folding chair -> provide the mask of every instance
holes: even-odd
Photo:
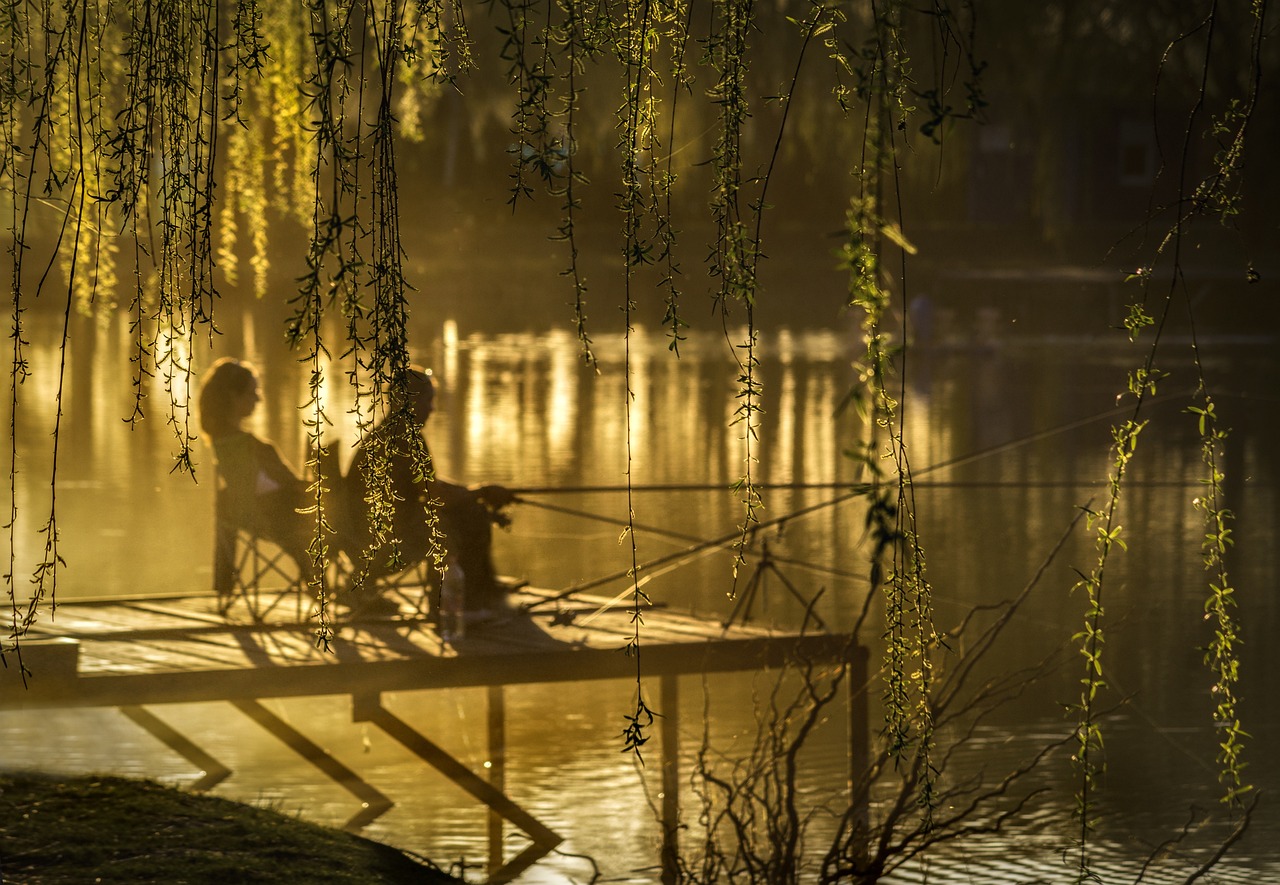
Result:
[[[307,604],[308,584],[292,557],[277,545],[236,524],[226,516],[221,489],[215,498],[215,522],[213,582],[220,615],[229,615],[238,603],[242,605],[254,622],[261,623],[290,596],[294,598],[295,617],[300,621],[311,616],[314,606]]]

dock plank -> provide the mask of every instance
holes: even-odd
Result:
[[[622,653],[635,634],[631,611],[613,599],[581,596],[559,601],[548,591],[525,589],[511,595],[512,609],[489,621],[468,625],[465,635],[446,643],[431,625],[406,606],[400,616],[337,618],[328,650],[316,647],[314,622],[298,619],[292,606],[279,606],[258,623],[219,616],[213,596],[60,603],[57,617],[41,623],[40,637],[55,646],[44,673],[35,649],[27,666],[37,675],[27,689],[11,678],[0,679],[0,707],[114,705],[562,681],[611,677],[634,678],[636,661]],[[747,669],[781,663],[803,647],[806,656],[844,661],[853,650],[852,637],[776,633],[755,625],[723,624],[662,608],[646,610],[640,633],[645,672],[655,674]]]

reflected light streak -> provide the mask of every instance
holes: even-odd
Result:
[[[322,443],[330,447],[331,453],[343,455],[354,446],[359,436],[354,409],[356,405],[355,393],[348,381],[339,362],[322,356],[319,368],[321,375],[316,392],[317,401],[323,416],[323,423],[320,429]],[[308,380],[305,373],[298,373],[303,385],[300,402],[305,402],[310,393]],[[304,421],[314,421],[316,416],[316,404],[312,404],[304,410],[302,417]]]
[[[521,336],[517,353],[511,355],[510,364],[504,371],[504,381],[516,405],[513,422],[517,428],[518,438],[525,441],[523,445],[514,444],[516,437],[505,441],[501,449],[504,464],[512,465],[507,468],[522,476],[546,463],[547,437],[547,404],[540,384],[534,383],[533,379],[545,378],[547,374],[546,354],[535,338]]]
[[[746,406],[746,397],[739,397],[741,382],[734,380],[732,388],[727,395],[723,419],[733,438],[730,444],[733,448],[731,456],[733,479],[744,476],[749,470],[754,477],[758,477],[757,468],[760,455],[758,448],[759,438],[759,417],[754,415],[750,419],[750,425],[740,417],[739,410]],[[730,337],[734,342],[734,356],[745,364],[747,357],[746,345],[749,340],[749,329],[740,326]],[[756,358],[761,354],[760,343],[756,342]],[[760,369],[757,365],[755,371],[758,383]],[[734,376],[743,373],[741,365]],[[755,437],[750,436],[753,427],[756,431]]]
[[[484,450],[492,416],[488,414],[489,346],[484,344],[474,335],[468,339],[468,363],[465,380],[462,387],[465,391],[465,403],[460,414],[453,416],[456,424],[463,428],[463,451],[451,460],[455,470],[464,471],[468,453],[479,453]],[[458,396],[455,401],[463,400],[464,396]]]
[[[459,378],[460,343],[457,322],[451,318],[444,322],[442,329],[442,353],[443,371],[446,378]]]
[[[572,345],[562,341],[549,341],[549,347],[551,352],[548,374],[545,432],[547,447],[547,461],[555,473],[567,472],[576,460],[576,430],[579,419],[578,391],[576,382],[578,358]],[[568,339],[567,332],[560,337]]]
[[[783,328],[776,333],[775,356],[783,366],[789,367],[794,360],[796,343],[795,338],[789,328]]]
[[[686,391],[687,380],[675,365],[662,361],[653,367],[662,376],[653,382],[654,413],[663,416],[660,421],[655,421],[657,432],[669,438],[678,438],[687,441],[684,448],[676,446],[674,451],[669,451],[665,442],[656,445],[663,456],[657,473],[664,480],[682,479],[689,461],[699,461],[702,447],[705,443],[705,436],[699,433],[698,416],[691,406],[695,401]]]
[[[250,311],[240,313],[241,324],[240,332],[243,342],[243,359],[257,365],[261,360],[256,334],[256,323]]]
[[[180,411],[186,409],[192,398],[199,381],[192,370],[191,342],[186,335],[167,328],[160,333],[156,345],[156,356],[158,368],[150,380],[151,396],[168,405],[171,396],[173,404]]]
[[[42,344],[38,337],[32,336],[32,343],[28,348],[30,355],[30,374],[17,390],[19,423],[30,423],[33,418],[39,426],[48,428],[45,432],[52,432],[53,422],[59,390],[58,366],[60,355],[60,349],[55,342]]]
[[[794,368],[789,359],[784,359],[781,388],[776,409],[778,413],[778,425],[774,432],[761,435],[766,439],[772,439],[774,443],[774,454],[769,462],[772,468],[770,478],[773,483],[785,484],[793,482],[796,457],[796,424],[795,415],[799,407],[796,401],[796,389],[797,385]]]
[[[630,428],[630,451],[633,482],[639,483],[652,479],[655,467],[649,442],[652,435],[651,423],[659,417],[653,413],[652,376],[652,360],[649,352],[650,346],[647,336],[642,328],[636,328],[632,333],[629,388]]]
[[[588,465],[599,465],[603,466],[602,477],[606,481],[616,481],[625,471],[626,436],[622,410],[624,402],[624,382],[621,372],[605,372],[588,388],[591,404],[590,413],[593,419],[586,431],[589,435],[584,439],[584,453],[583,462]]]
[[[463,447],[450,461],[459,481],[475,481],[481,478],[472,476],[478,464],[499,465],[500,472],[510,471],[521,462],[524,405],[521,399],[520,366],[517,355],[529,349],[517,339],[513,348],[511,340],[485,342],[476,336],[469,338],[469,365],[464,370],[466,379],[458,399],[466,402],[463,412],[449,416],[464,427],[462,434]]]
[[[828,372],[821,372],[810,376],[806,383],[805,433],[802,441],[803,481],[807,483],[829,482],[836,477],[837,459],[842,448],[838,436],[837,426],[832,420],[835,411],[836,389],[834,380]]]

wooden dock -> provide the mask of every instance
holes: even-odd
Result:
[[[578,596],[562,600],[548,592],[524,588],[511,594],[512,610],[486,622],[468,625],[464,636],[447,642],[423,613],[419,601],[403,595],[399,613],[374,617],[338,611],[329,650],[316,647],[315,626],[294,593],[245,599],[220,614],[215,596],[63,602],[22,641],[22,662],[31,671],[25,685],[12,654],[0,676],[0,710],[115,707],[205,773],[194,788],[207,790],[232,772],[150,709],[171,703],[228,702],[358,798],[361,808],[345,825],[357,831],[393,806],[394,801],[259,703],[263,698],[350,695],[354,721],[371,722],[490,808],[490,882],[508,882],[563,840],[505,796],[503,752],[505,723],[503,688],[508,685],[636,677],[638,660],[623,651],[633,631],[631,611],[606,599]],[[639,663],[642,679],[659,683],[658,712],[677,711],[679,675],[780,668],[796,661],[848,667],[851,778],[864,769],[867,749],[866,654],[849,635],[780,633],[749,625],[720,623],[654,608],[644,612]],[[383,692],[479,686],[488,689],[488,736],[493,767],[482,778],[386,709],[381,698]],[[656,723],[661,735],[664,793],[664,879],[673,876],[678,822],[678,721],[665,715]],[[514,858],[503,858],[503,820],[520,828],[532,843]]]

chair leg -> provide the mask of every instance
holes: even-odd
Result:
[[[215,551],[215,588],[219,590],[219,612],[226,615],[237,600],[242,601],[254,623],[263,623],[288,595],[295,596],[295,617],[301,623],[309,614],[303,600],[308,585],[288,555],[277,546],[246,531],[233,529],[221,536]],[[267,583],[274,578],[283,581],[283,587],[269,587]]]

